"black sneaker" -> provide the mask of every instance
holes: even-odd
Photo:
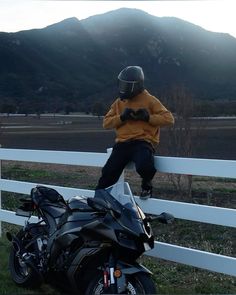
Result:
[[[145,190],[144,188],[141,192],[140,197],[140,199],[147,200],[147,199],[152,197],[152,190],[151,189]]]

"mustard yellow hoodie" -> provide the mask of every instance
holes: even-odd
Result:
[[[104,116],[103,125],[104,129],[115,129],[116,133],[116,142],[122,142],[130,140],[145,140],[149,142],[154,146],[158,144],[160,139],[160,127],[174,124],[174,118],[170,111],[167,110],[156,97],[152,96],[146,89],[144,91],[131,99],[122,100],[119,98],[115,100],[107,114]],[[120,116],[123,112],[125,108],[130,108],[134,110],[137,110],[141,108],[145,108],[149,112],[150,118],[148,122],[146,122],[139,120],[136,121],[132,120],[128,120],[123,122],[120,120]]]

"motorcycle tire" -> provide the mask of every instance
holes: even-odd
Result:
[[[9,268],[11,277],[14,282],[19,286],[27,288],[35,288],[40,286],[42,282],[41,278],[37,271],[32,267],[29,265],[24,263],[20,257],[17,257],[17,253],[16,249],[12,246],[11,247],[9,259]],[[17,233],[16,237],[20,240],[22,241],[23,238],[25,234],[23,230],[21,230]]]
[[[148,294],[157,294],[156,288],[154,283],[150,275],[145,273],[135,273],[132,275],[127,276],[127,286],[126,290],[124,294],[143,295]],[[85,292],[85,295],[89,295],[110,294],[109,290],[104,290],[102,273],[98,273],[89,284],[88,287]]]

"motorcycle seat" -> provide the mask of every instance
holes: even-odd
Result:
[[[52,207],[50,203],[48,204],[51,206],[47,206],[43,207],[43,210],[47,212],[54,218],[60,218],[66,211],[66,209],[58,206],[59,207],[53,206]]]
[[[36,187],[31,190],[31,197],[35,204],[41,206],[41,203],[47,202],[47,201],[53,204],[57,204],[63,207],[67,206],[66,205],[66,203],[64,199],[55,189],[48,187],[43,186],[41,185],[37,185]]]
[[[94,209],[90,207],[87,203],[87,199],[80,197],[79,197],[75,196],[77,197],[72,197],[68,202],[68,206],[71,211],[88,212],[93,212],[94,210]]]

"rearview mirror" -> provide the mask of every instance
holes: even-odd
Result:
[[[146,217],[147,221],[150,221],[151,222],[156,220],[164,224],[170,224],[174,221],[174,217],[173,215],[169,213],[164,212],[159,215],[155,216],[148,216]]]

